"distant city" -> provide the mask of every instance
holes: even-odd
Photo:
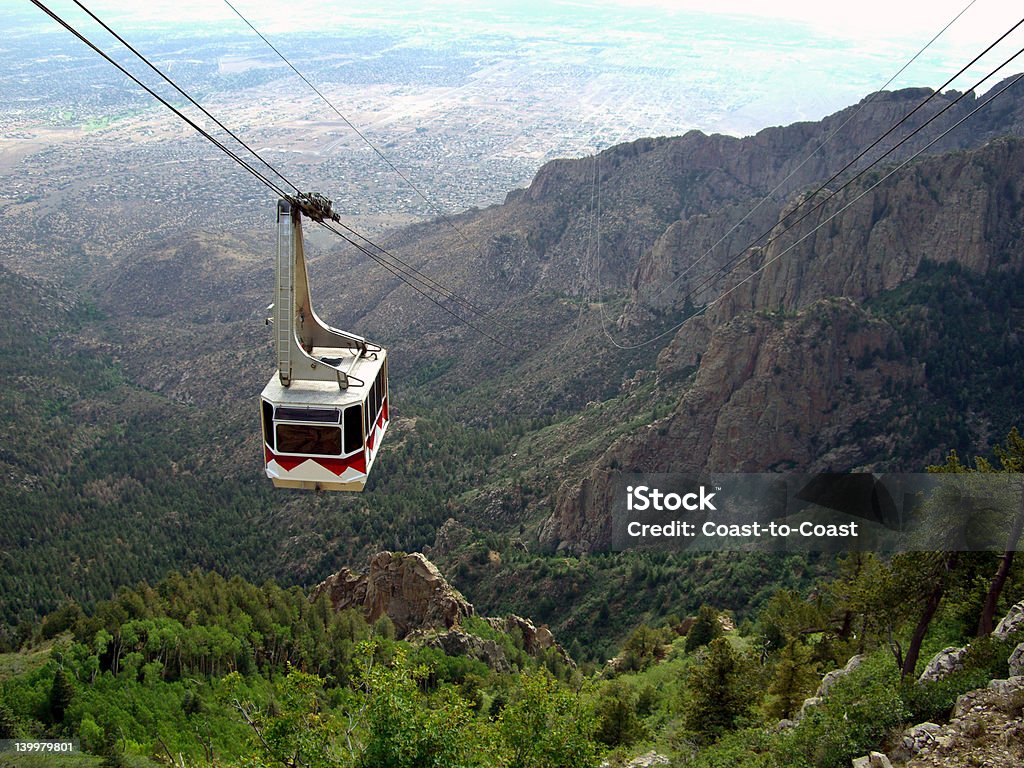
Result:
[[[328,193],[340,209],[372,230],[501,202],[509,190],[526,186],[542,164],[557,157],[579,157],[638,137],[680,134],[693,129],[742,135],[772,125],[819,117],[856,101],[881,85],[917,49],[888,42],[856,46],[796,23],[596,6],[575,14],[530,5],[520,20],[465,8],[463,18],[431,18],[424,10],[391,19],[366,17],[358,23],[325,20],[324,31],[280,33],[275,43],[323,92],[356,128],[428,198],[426,202],[242,23],[211,26],[128,25],[124,30],[134,44],[299,186]],[[32,248],[32,229],[51,232],[54,219],[81,222],[112,207],[133,212],[130,226],[146,236],[177,226],[246,226],[269,219],[267,192],[113,68],[30,6],[9,17],[0,56],[0,229]],[[80,28],[178,106],[186,102],[82,15],[70,17]],[[937,50],[892,87],[941,83],[946,63]],[[110,248],[123,246],[125,232],[110,233]]]

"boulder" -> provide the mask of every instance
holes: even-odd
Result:
[[[933,743],[936,739],[937,734],[941,729],[940,725],[930,722],[925,722],[912,727],[906,730],[902,738],[902,745],[910,755],[915,755],[927,746]]]
[[[859,667],[865,657],[862,655],[855,655],[849,659],[846,665],[841,669],[831,671],[824,676],[815,695],[818,698],[824,698],[828,692],[838,681],[847,676]]]
[[[1012,677],[1024,675],[1024,642],[1020,642],[1016,647],[1011,654],[1008,660],[1009,674]]]
[[[947,647],[935,654],[928,664],[918,680],[919,683],[933,682],[943,679],[949,675],[964,668],[964,658],[968,652],[968,647]]]
[[[852,764],[854,768],[892,768],[892,764],[889,759],[885,754],[877,752],[870,752],[869,755],[853,759]]]
[[[1024,600],[1012,606],[1005,617],[1001,620],[992,633],[993,637],[1000,640],[1005,640],[1013,633],[1024,630]]]
[[[625,768],[650,768],[661,765],[671,765],[671,760],[665,756],[658,753],[653,750],[645,754],[637,757],[626,764]]]

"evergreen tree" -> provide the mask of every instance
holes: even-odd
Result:
[[[689,700],[684,711],[684,721],[687,727],[696,733],[705,742],[714,742],[727,732],[738,728],[749,713],[754,696],[750,680],[750,667],[735,650],[727,638],[721,637],[710,642],[703,663],[694,670],[688,686]]]
[[[13,712],[1,699],[0,701],[0,739],[7,739],[16,738],[18,735],[17,721]]]
[[[798,639],[792,639],[786,645],[780,655],[775,671],[774,679],[767,691],[771,698],[766,707],[767,714],[773,719],[782,719],[792,716],[812,689],[818,675],[811,661],[811,650]]]
[[[62,665],[57,668],[49,696],[49,714],[54,723],[62,723],[66,712],[70,706],[74,695],[74,688]]]
[[[611,747],[630,744],[642,737],[644,728],[638,716],[638,696],[631,686],[619,679],[610,682],[602,692],[596,710],[598,724],[596,734],[597,740]]]
[[[1024,498],[1020,498],[1006,526],[1007,533],[1005,550],[1000,558],[998,567],[990,582],[988,593],[980,615],[976,635],[983,638],[992,632],[999,599],[1011,569],[1018,543],[1024,531]],[[1014,426],[1008,435],[1004,445],[995,447],[994,451],[1004,473],[1024,473],[1024,439]],[[946,473],[969,473],[973,472],[988,473],[999,472],[992,463],[981,457],[976,457],[973,469],[962,464],[955,450],[951,450],[944,465],[928,467],[929,472]],[[1020,484],[1015,487],[1016,494],[1020,497]]]
[[[710,643],[721,636],[722,632],[716,611],[708,605],[703,605],[699,610],[697,619],[687,634],[686,645],[686,651],[690,653]]]

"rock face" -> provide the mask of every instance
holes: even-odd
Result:
[[[964,152],[924,160],[873,190],[868,182],[851,186],[791,232],[757,252],[730,279],[735,290],[683,325],[658,358],[659,377],[691,381],[671,415],[614,442],[582,479],[569,481],[559,490],[553,512],[540,530],[542,545],[582,552],[607,546],[610,529],[609,510],[617,472],[763,472],[789,469],[810,472],[870,467],[899,453],[898,441],[914,420],[913,408],[899,411],[903,398],[928,391],[928,371],[904,352],[897,329],[865,309],[863,304],[916,278],[926,262],[951,264],[975,274],[1017,273],[1024,265],[1024,186],[1014,181],[1024,176],[1024,140],[1006,137]],[[662,254],[671,264],[644,263],[640,270],[654,282],[646,288],[635,278],[638,306],[655,300],[642,298],[686,270],[686,261],[700,257],[703,240],[681,224],[665,234],[648,258]],[[900,412],[888,423],[865,429],[879,415]],[[815,227],[835,212],[837,219],[817,231]],[[730,288],[719,284],[715,295]]]
[[[473,615],[473,606],[447,582],[435,566],[420,553],[404,554],[384,551],[373,556],[367,574],[357,574],[346,567],[314,587],[311,600],[326,592],[336,612],[351,608],[362,611],[367,620],[372,623],[382,616],[388,616],[394,624],[397,636],[402,639],[413,630],[428,628],[448,629],[456,625],[461,618]]]
[[[559,491],[554,513],[541,528],[541,542],[551,548],[585,551],[606,547],[610,539],[610,511],[618,469],[649,472],[716,471],[754,472],[788,468],[812,472],[859,465],[865,458],[863,450],[883,451],[881,442],[856,449],[845,438],[856,425],[891,405],[893,390],[916,387],[924,382],[923,367],[901,360],[901,342],[891,325],[873,318],[847,298],[823,299],[795,315],[744,314],[710,331],[710,339],[702,352],[684,352],[677,344],[662,355],[673,360],[661,366],[664,370],[700,359],[696,376],[671,415],[613,444],[581,484],[568,484]]]

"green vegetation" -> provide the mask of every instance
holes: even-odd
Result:
[[[29,738],[78,738],[85,753],[60,765],[153,765],[347,768],[375,766],[586,767],[608,758],[614,765],[651,748],[689,767],[841,768],[911,723],[946,720],[958,695],[1006,674],[1006,658],[1024,633],[1001,641],[975,637],[978,617],[988,610],[993,569],[1002,575],[995,611],[1005,612],[1009,596],[1024,593],[1024,566],[984,551],[947,558],[941,553],[910,553],[886,559],[868,552],[839,558],[832,577],[815,577],[812,588],[775,589],[761,597],[736,630],[727,629],[710,599],[685,623],[675,614],[638,622],[622,635],[613,664],[572,667],[526,653],[522,635],[503,633],[479,617],[463,619],[461,630],[497,644],[512,663],[513,672],[497,672],[483,663],[395,640],[390,621],[369,625],[355,612],[334,613],[325,595],[312,602],[301,590],[198,571],[127,589],[87,610],[69,601],[29,628],[36,646],[0,658],[0,733]],[[668,573],[685,572],[687,565],[656,554],[611,564],[598,558],[541,558],[511,549],[495,560],[490,542],[466,544],[466,578],[483,568],[508,576],[532,567],[535,584],[565,585],[582,576],[605,588],[614,577],[640,596],[648,586],[656,596]],[[935,683],[916,683],[922,665],[937,649],[970,642],[963,669]],[[828,671],[842,667],[853,654],[863,654],[863,663],[833,683],[815,706],[804,705]],[[1016,431],[995,453],[1003,471],[1014,471],[1024,450]],[[619,626],[611,611],[596,611],[607,637]],[[908,664],[909,650],[920,633],[920,663]],[[691,558],[700,572],[716,573],[715,563]],[[922,596],[938,597],[922,624]],[[966,469],[952,453],[944,469]],[[942,571],[942,590],[934,590],[936,567]],[[975,469],[992,469],[994,462],[977,459]],[[776,727],[784,717],[800,721]]]
[[[923,262],[916,277],[866,303],[875,314],[891,322],[900,335],[902,348],[888,351],[893,356],[915,359],[925,365],[926,387],[907,399],[895,392],[897,404],[890,413],[880,414],[865,430],[877,430],[900,438],[894,456],[925,456],[944,445],[964,453],[986,444],[990,435],[1004,435],[1021,418],[1018,383],[1024,375],[1024,346],[1019,339],[1019,329],[1024,313],[1024,294],[1019,290],[1021,275],[995,270],[981,274],[952,263]],[[904,428],[886,430],[884,426],[909,415],[913,417],[899,422]]]

